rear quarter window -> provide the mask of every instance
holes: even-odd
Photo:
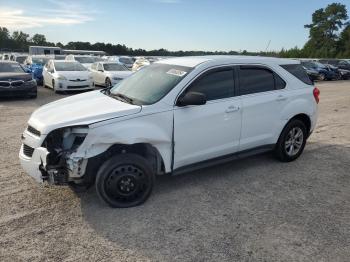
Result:
[[[281,67],[285,69],[287,71],[306,84],[311,85],[313,85],[313,83],[307,74],[305,70],[301,64],[289,64],[285,65],[281,65]]]

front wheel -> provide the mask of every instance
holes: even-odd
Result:
[[[106,78],[105,82],[105,86],[106,88],[110,88],[112,85],[111,80],[108,78]]]
[[[285,162],[289,162],[294,160],[298,158],[302,153],[306,143],[307,135],[307,129],[305,125],[302,121],[296,119],[289,122],[285,127],[282,132],[276,145],[275,152],[277,156],[281,161]]]
[[[55,93],[56,93],[55,82],[54,78],[52,81],[52,88]]]
[[[151,194],[155,179],[154,173],[145,158],[135,154],[122,154],[109,158],[100,168],[96,177],[96,191],[99,197],[109,205],[112,207],[123,208],[131,207],[139,205],[145,202]]]

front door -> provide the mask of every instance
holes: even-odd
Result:
[[[241,100],[235,96],[235,89],[234,72],[232,67],[226,67],[224,68],[214,69],[205,73],[200,76],[187,88],[185,92],[199,92],[206,95],[207,102],[203,105],[187,106],[183,107],[175,106],[174,113],[174,140],[175,144],[174,151],[174,169],[184,166],[214,158],[234,153],[238,150],[241,126]]]

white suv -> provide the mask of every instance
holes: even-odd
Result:
[[[307,139],[315,127],[317,116],[317,104],[319,100],[319,90],[315,88],[299,62],[293,60],[257,57],[221,56],[189,57],[168,59],[157,62],[135,73],[112,88],[72,96],[43,106],[33,113],[22,136],[23,143],[19,155],[22,166],[28,173],[39,181],[47,181],[52,184],[69,184],[75,187],[86,187],[95,183],[98,195],[112,207],[129,207],[143,203],[150,195],[155,179],[155,175],[168,174],[175,175],[212,164],[216,164],[252,154],[273,150],[281,161],[292,161],[299,157],[303,150]]]

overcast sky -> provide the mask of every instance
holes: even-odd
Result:
[[[46,35],[48,41],[66,43],[70,41],[109,42],[114,44],[119,43],[134,48],[152,49],[165,48],[169,50],[201,50],[216,51],[240,50],[257,51],[265,50],[268,43],[271,39],[269,50],[278,50],[297,46],[301,47],[307,41],[308,31],[303,26],[311,21],[311,15],[316,9],[325,7],[334,1],[318,0],[215,0],[94,0],[11,0],[0,0],[0,26],[4,26],[12,30],[21,30],[30,34],[39,33]],[[337,2],[344,2],[350,12],[350,0]]]

